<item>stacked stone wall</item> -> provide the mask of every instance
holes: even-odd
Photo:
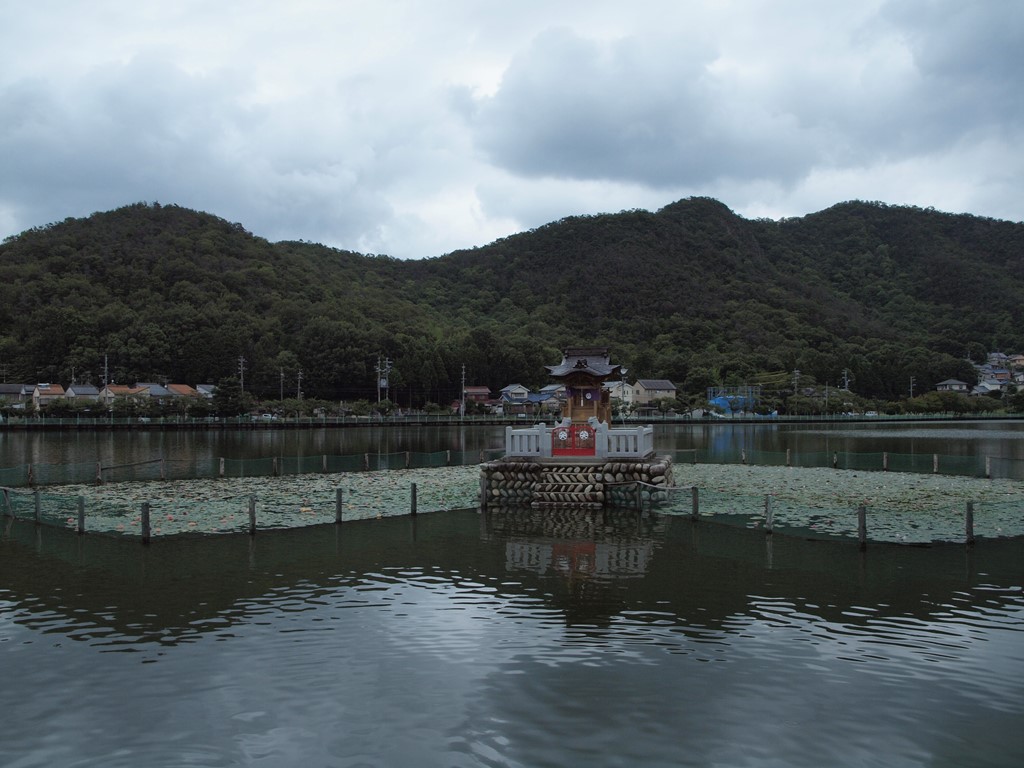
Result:
[[[638,482],[642,500],[655,500],[664,495],[657,490],[674,486],[671,460],[668,456],[645,460],[623,460],[594,463],[556,463],[501,459],[481,464],[481,503],[486,506],[565,506],[584,507],[625,506],[635,503]]]

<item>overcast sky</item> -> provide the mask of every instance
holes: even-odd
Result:
[[[652,1],[312,0],[123,0],[0,0],[0,236],[141,201],[177,204],[222,216],[269,240],[302,239],[362,252],[417,259],[475,246],[570,215],[658,208],[690,195],[712,196],[746,217],[800,216],[849,199],[879,200],[1020,221],[1024,215],[1024,3],[1019,0]]]

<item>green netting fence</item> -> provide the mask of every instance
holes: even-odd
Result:
[[[864,546],[868,541],[909,544],[926,544],[938,542],[974,543],[976,538],[1001,538],[1020,535],[1024,518],[1024,498],[1007,498],[984,501],[940,501],[925,508],[912,509],[891,504],[878,506],[856,505],[837,498],[830,503],[811,502],[771,494],[757,495],[699,487],[678,487],[642,486],[642,492],[630,491],[638,509],[649,508],[660,513],[691,517],[695,520],[713,518],[715,522],[805,538],[826,540],[845,539],[858,541]]]
[[[0,518],[29,521],[86,533],[143,538],[192,533],[223,533],[288,528],[477,506],[479,495],[479,481],[476,466],[454,467],[419,467],[405,471],[377,470],[328,474],[295,474],[272,479],[264,477],[177,480],[149,483],[86,484],[56,488],[0,488]]]
[[[195,533],[225,533],[290,527],[477,506],[480,496],[478,464],[501,456],[504,451],[329,455],[235,459],[213,458],[179,462],[159,459],[115,466],[93,464],[45,465],[0,469],[0,519],[33,521],[83,532],[140,538]],[[625,484],[610,494],[613,504],[702,519],[812,538],[861,538],[861,515],[870,540],[910,543],[1019,535],[1024,519],[1024,498],[985,498],[971,502],[936,499],[924,509],[855,502],[840,495],[824,500],[783,493],[754,494],[716,487],[672,488]],[[883,480],[885,468],[892,473],[1018,478],[1019,461],[929,454],[737,452],[733,463],[767,467],[825,467],[871,474],[881,483],[895,483],[896,477]],[[675,452],[678,483],[687,463],[723,464],[719,453],[711,463],[700,450]],[[835,478],[855,476],[841,472]]]
[[[749,451],[738,449],[730,451],[692,449],[675,451],[672,458],[678,463],[744,464],[759,466],[827,467],[863,471],[883,471],[993,478],[1024,479],[1024,461],[1002,457],[954,455],[930,453],[909,454],[890,452],[847,452]]]
[[[135,481],[178,480],[209,478],[277,477],[287,475],[388,470],[471,465],[499,457],[504,452],[500,450],[464,451],[367,453],[345,455],[321,455],[290,457],[266,457],[242,459],[216,458],[184,460],[175,460],[159,458],[120,464],[87,463],[65,464],[28,464],[0,469],[0,487],[26,487]]]

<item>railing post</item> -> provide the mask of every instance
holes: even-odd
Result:
[[[148,502],[143,502],[141,509],[141,539],[143,544],[149,544],[151,536],[150,505]]]

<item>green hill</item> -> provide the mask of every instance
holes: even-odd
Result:
[[[307,395],[333,399],[368,397],[375,391],[374,368],[379,355],[393,361],[392,392],[403,405],[456,398],[464,364],[467,382],[498,388],[510,383],[544,384],[544,365],[558,361],[562,345],[603,344],[639,378],[668,378],[696,394],[709,384],[780,383],[798,368],[808,381],[837,383],[845,368],[858,395],[891,399],[907,394],[911,376],[920,392],[948,377],[972,380],[967,355],[1024,349],[1024,224],[872,203],[848,202],[808,216],[780,221],[743,219],[715,200],[698,198],[679,201],[656,212],[636,211],[565,219],[470,250],[416,262],[356,254],[305,242],[270,243],[212,215],[173,206],[139,204],[27,231],[0,244],[0,368],[7,381],[98,381],[106,354],[113,380],[208,382],[236,373],[243,357],[247,388],[266,395],[293,394],[298,369]]]

